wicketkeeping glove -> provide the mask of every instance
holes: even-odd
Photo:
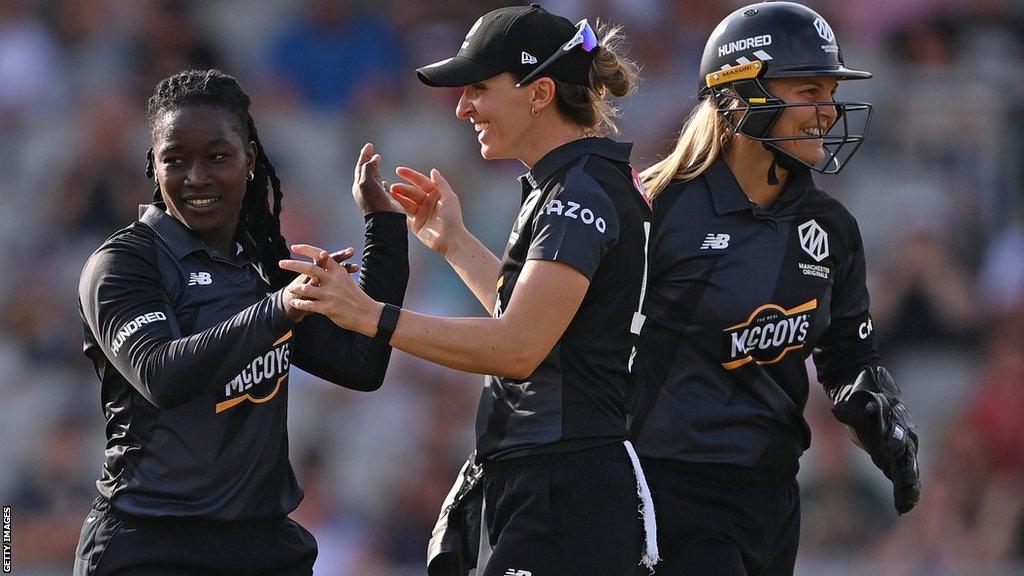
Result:
[[[906,407],[899,398],[900,391],[890,373],[883,367],[864,367],[845,397],[837,401],[832,410],[838,420],[851,427],[876,466],[892,481],[895,509],[901,514],[908,512],[918,503],[921,487],[917,456],[919,442],[916,428]]]

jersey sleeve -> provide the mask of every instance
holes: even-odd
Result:
[[[526,258],[531,259],[558,261],[570,265],[591,280],[603,257],[618,240],[620,224],[618,214],[614,204],[602,187],[590,176],[582,172],[572,172],[567,176],[562,190],[541,207],[536,217],[533,237]]]
[[[340,328],[327,317],[320,315],[309,315],[296,326],[295,365],[320,378],[348,388],[367,391],[379,388],[384,378],[392,349],[389,345],[358,333]],[[402,306],[409,275],[407,234],[404,214],[382,212],[367,215],[363,261],[359,282],[364,292],[377,301]]]
[[[264,351],[293,327],[286,315],[279,291],[272,294],[224,321],[196,334],[183,337],[165,290],[152,248],[142,238],[122,237],[106,243],[87,261],[79,285],[80,310],[87,328],[108,361],[148,400],[162,410],[174,408],[196,397],[212,383],[220,385],[242,369],[256,353]]]
[[[834,400],[845,385],[851,384],[864,366],[876,366],[882,363],[876,348],[873,325],[869,311],[869,296],[866,283],[866,267],[862,241],[859,230],[854,222],[854,246],[837,270],[831,305],[831,325],[819,341],[813,355],[819,379],[829,396]]]

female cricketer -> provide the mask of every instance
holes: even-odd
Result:
[[[161,81],[146,106],[152,140],[147,174],[157,182],[152,204],[143,207],[140,220],[110,237],[89,259],[82,274],[79,291],[87,354],[101,380],[107,442],[97,498],[84,524],[74,566],[75,576],[179,574],[310,575],[317,547],[310,533],[288,518],[303,496],[288,459],[287,410],[288,374],[291,364],[347,388],[371,391],[380,386],[391,354],[387,341],[340,329],[324,317],[310,316],[293,306],[294,288],[309,280],[278,269],[277,262],[290,255],[280,231],[281,187],[249,113],[250,100],[233,78],[215,70],[183,72]],[[379,158],[367,145],[358,160],[353,195],[366,214],[366,246],[360,283],[370,296],[395,305],[402,302],[408,275],[405,217],[375,177]],[[340,260],[353,256],[350,249],[333,255]]]
[[[298,310],[325,314],[341,326],[367,334],[393,329],[391,345],[419,357],[465,371],[487,374],[477,418],[477,461],[483,463],[484,541],[489,547],[490,560],[478,564],[478,575],[630,574],[642,557],[644,535],[637,489],[647,490],[640,468],[626,440],[626,388],[641,301],[650,213],[628,159],[631,145],[600,137],[612,128],[606,95],[625,96],[635,83],[635,66],[616,53],[607,36],[601,41],[585,19],[575,25],[534,5],[497,9],[478,19],[455,57],[418,69],[417,74],[426,85],[463,88],[455,114],[474,126],[484,159],[518,158],[530,171],[519,179],[522,202],[501,261],[464,228],[456,195],[436,169],[429,176],[401,167],[397,173],[408,182],[392,185],[391,192],[407,211],[409,226],[421,241],[447,259],[492,318],[439,318],[387,306],[358,291],[346,274],[315,249],[298,251],[327,265],[283,261],[281,267],[316,278],[319,284],[296,287]],[[657,556],[652,537],[646,558]],[[654,520],[647,497],[647,519]]]
[[[799,538],[798,458],[809,445],[810,431],[802,415],[809,389],[804,360],[813,351],[819,379],[835,404],[834,412],[893,483],[895,505],[900,514],[911,509],[918,500],[917,434],[900,394],[876,350],[866,285],[863,246],[855,218],[837,201],[815,186],[810,171],[837,173],[862,142],[871,106],[834,100],[838,81],[871,77],[869,73],[845,67],[833,28],[814,11],[792,2],[765,2],[738,9],[716,27],[706,46],[700,67],[699,102],[691,113],[671,154],[642,173],[654,206],[656,232],[651,243],[651,270],[631,414],[631,432],[654,492],[662,561],[655,570],[663,575],[771,576],[792,575]]]

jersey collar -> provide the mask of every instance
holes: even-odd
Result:
[[[746,196],[732,172],[724,161],[720,159],[712,164],[704,174],[712,199],[716,213],[720,215],[745,210],[753,210],[758,206]],[[767,210],[774,211],[789,204],[799,196],[803,191],[816,188],[809,170],[791,171],[786,187]]]
[[[608,138],[598,137],[587,137],[568,142],[552,150],[542,157],[524,177],[534,188],[540,187],[560,169],[570,162],[586,154],[592,154],[604,157],[613,161],[628,163],[632,145],[628,142],[619,142]]]
[[[192,233],[186,226],[168,213],[163,202],[158,202],[139,206],[140,215],[139,220],[152,228],[162,238],[176,258],[180,260],[186,256],[197,251],[206,251],[211,257],[223,259],[221,255],[217,254]],[[236,256],[250,253],[240,243],[236,242]]]

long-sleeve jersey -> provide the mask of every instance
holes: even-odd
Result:
[[[496,318],[510,301],[527,259],[563,262],[589,278],[589,288],[573,319],[548,355],[526,380],[487,375],[477,415],[477,448],[479,460],[500,459],[550,452],[568,452],[623,440],[627,437],[625,398],[632,351],[639,328],[640,309],[646,262],[645,255],[651,215],[628,160],[631,145],[604,138],[585,138],[566,143],[543,156],[521,180],[523,202],[502,259],[495,310]]]
[[[326,317],[311,315],[296,324],[287,319],[280,291],[272,292],[258,263],[251,258],[251,242],[238,243],[234,260],[210,249],[159,204],[148,205],[138,222],[114,234],[87,260],[78,289],[85,336],[84,354],[92,360],[102,384],[102,407],[106,420],[106,457],[97,487],[117,510],[143,517],[193,517],[214,520],[236,520],[283,517],[296,507],[303,496],[288,459],[287,414],[288,371],[292,363],[323,379],[356,390],[373,390],[381,385],[392,349],[383,343],[337,327]],[[406,228],[402,214],[378,213],[368,215],[361,286],[370,296],[401,306],[408,277]]]
[[[808,171],[794,172],[783,192],[767,210],[759,207],[747,198],[725,163],[720,160],[699,177],[686,181],[674,181],[654,199],[655,231],[650,250],[651,276],[645,307],[646,317],[637,363],[631,430],[641,456],[679,461],[796,469],[798,457],[810,444],[810,430],[802,415],[809,391],[804,359],[813,352],[819,378],[829,395],[853,380],[863,366],[879,364],[869,307],[862,242],[855,218],[837,201],[815,187]]]

